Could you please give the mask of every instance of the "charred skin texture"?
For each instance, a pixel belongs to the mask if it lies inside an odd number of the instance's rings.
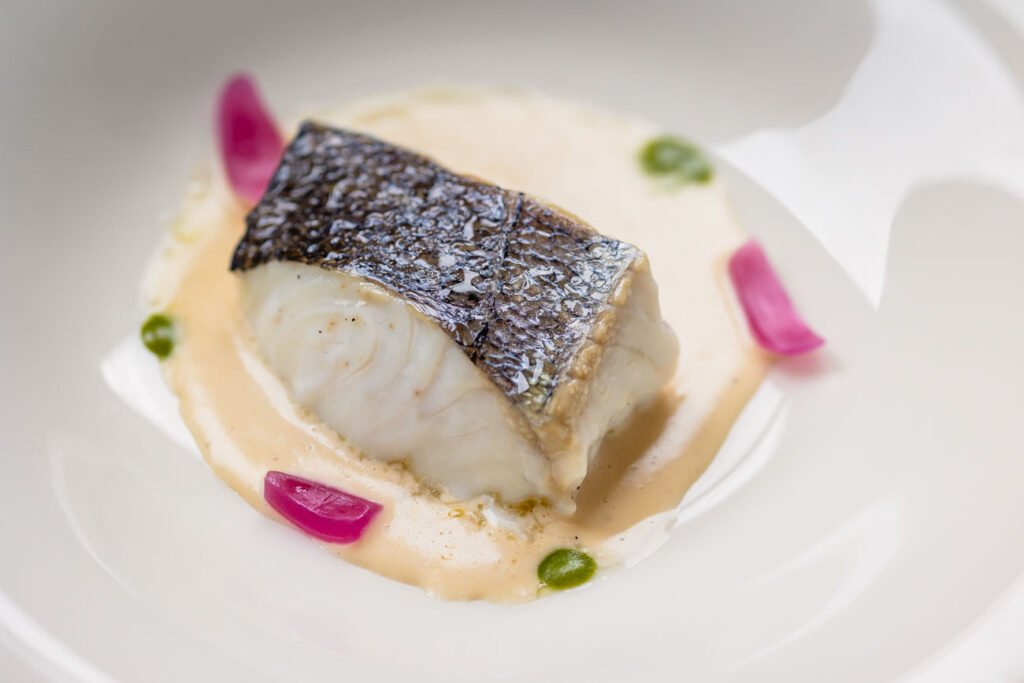
[[[528,419],[548,451],[570,447],[573,420],[583,410],[585,381],[594,372],[603,338],[615,323],[615,303],[627,297],[633,273],[648,270],[646,256],[636,247],[598,234],[580,219],[519,192],[510,191],[448,171],[428,158],[366,135],[306,122],[288,147],[265,195],[247,217],[247,230],[233,255],[231,270],[246,271],[271,261],[292,261],[365,278],[399,294],[423,314],[436,322],[480,369]]]

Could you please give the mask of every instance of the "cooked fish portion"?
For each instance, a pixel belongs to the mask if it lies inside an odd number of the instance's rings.
[[[579,219],[528,196],[456,174],[419,155],[364,135],[306,122],[288,148],[265,196],[247,218],[247,232],[236,249],[231,268],[244,273],[244,309],[267,361],[300,402],[369,457],[407,462],[424,480],[458,498],[494,493],[509,502],[544,497],[567,511],[603,436],[657,394],[673,372],[677,351],[675,338],[661,318],[656,288],[645,255],[634,246],[600,235]]]

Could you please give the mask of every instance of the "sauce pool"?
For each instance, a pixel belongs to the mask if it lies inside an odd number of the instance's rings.
[[[737,415],[762,379],[768,362],[752,345],[736,310],[723,270],[724,259],[746,239],[733,218],[722,188],[714,182],[667,189],[641,172],[636,162],[638,150],[659,132],[653,125],[525,92],[431,89],[360,103],[313,118],[364,131],[421,152],[458,171],[537,195],[575,212],[602,232],[638,245],[648,253],[661,294],[662,312],[682,342],[678,373],[659,400],[606,439],[577,497],[578,513],[567,519],[544,507],[513,511],[485,499],[447,503],[424,488],[410,472],[363,457],[289,398],[283,386],[263,364],[239,309],[239,281],[227,269],[232,250],[242,234],[244,211],[218,177],[202,182],[188,201],[164,253],[149,278],[149,301],[175,320],[175,347],[163,365],[185,420],[212,470],[254,507],[274,517],[262,494],[267,471],[283,471],[380,503],[384,508],[366,534],[353,545],[324,545],[331,553],[390,578],[416,585],[444,598],[516,602],[539,596],[538,566],[556,549],[584,549],[602,571],[628,560],[625,540],[633,527],[652,515],[675,507],[713,458]]]

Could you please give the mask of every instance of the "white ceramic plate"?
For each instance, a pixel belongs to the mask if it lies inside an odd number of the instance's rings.
[[[101,681],[722,681],[1019,680],[1024,674],[1024,494],[1024,314],[1024,94],[1024,14],[1015,0],[954,4],[931,0],[852,2],[663,3],[307,2],[42,3],[6,2],[0,13],[3,238],[0,251],[0,680]],[[126,405],[104,382],[100,363],[138,323],[137,280],[191,169],[209,153],[211,97],[225,73],[240,67],[256,72],[272,101],[292,110],[426,82],[519,83],[652,117],[715,150],[743,223],[766,243],[807,315],[830,339],[818,359],[783,363],[768,382],[770,429],[733,438],[744,458],[721,462],[684,506],[668,544],[648,560],[580,590],[520,607],[445,603],[334,560],[298,534],[259,516],[210,474],[201,462]]]

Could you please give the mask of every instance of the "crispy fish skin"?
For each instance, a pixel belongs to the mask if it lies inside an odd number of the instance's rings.
[[[234,253],[231,270],[248,270],[272,260],[295,261],[365,277],[401,294],[442,328],[513,402],[534,413],[541,413],[558,385],[566,379],[569,365],[623,274],[642,255],[636,247],[600,235],[583,223],[532,198],[454,174],[422,156],[365,135],[306,122],[288,148],[264,197],[247,217],[247,231]]]
[[[556,497],[575,488],[585,475],[589,456],[605,432],[639,402],[650,399],[673,372],[676,352],[674,337],[659,317],[656,292],[645,255],[632,245],[601,235],[576,216],[528,196],[451,172],[426,157],[366,135],[306,121],[288,147],[266,193],[247,217],[247,229],[232,258],[231,269],[244,272],[274,261],[296,262],[363,278],[396,293],[441,328],[529,422],[542,452],[554,463],[555,487],[541,493]],[[643,370],[645,386],[634,381],[621,404],[601,411],[587,405],[594,378],[618,380],[617,369],[600,376],[601,362],[614,338],[620,315],[637,280],[655,294],[645,298],[644,320],[656,337],[653,370]],[[554,462],[569,453],[572,466]]]

